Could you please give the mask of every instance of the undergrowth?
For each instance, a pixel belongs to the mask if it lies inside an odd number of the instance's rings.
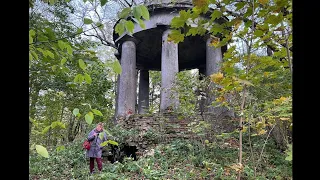
[[[29,179],[58,179],[114,179],[116,180],[121,179],[125,180],[142,179],[157,180],[168,179],[172,180],[181,179],[212,179],[235,180],[237,173],[230,166],[237,162],[238,148],[230,146],[225,146],[221,143],[211,142],[204,144],[194,140],[176,140],[166,144],[158,144],[154,150],[154,154],[145,157],[141,157],[136,161],[130,158],[125,158],[122,163],[116,162],[113,164],[104,159],[102,173],[96,173],[89,176],[89,169],[88,160],[85,156],[85,152],[81,149],[82,141],[76,140],[75,142],[66,145],[64,150],[56,151],[51,151],[50,156],[48,159],[42,157],[34,153],[30,154],[29,164],[30,168]],[[256,178],[254,178],[254,166],[250,151],[249,149],[245,149],[243,166],[244,164],[242,179],[292,179],[292,163],[285,160],[285,154],[277,149],[271,138],[267,144],[261,160],[260,166],[258,166],[257,171]],[[263,139],[256,138],[251,140],[256,142],[253,146],[253,152],[254,156],[258,156],[261,150],[260,144],[262,144]]]

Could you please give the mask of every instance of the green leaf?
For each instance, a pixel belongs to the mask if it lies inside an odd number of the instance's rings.
[[[280,13],[278,16],[274,15],[270,15],[270,16],[266,18],[265,22],[271,24],[275,25],[279,24],[283,19],[283,15],[282,17]]]
[[[44,33],[48,36],[46,37],[50,37],[48,38],[52,40],[56,39],[55,36],[55,34],[52,28],[45,28],[46,33]]]
[[[64,150],[65,150],[65,146],[61,145],[63,146],[58,146],[56,149],[57,152]]]
[[[72,55],[73,51],[70,45],[66,44],[65,46],[67,47],[67,50],[70,55]]]
[[[66,128],[64,123],[63,123],[59,121],[57,122],[59,123],[57,123],[59,127],[60,127],[64,129]]]
[[[33,37],[32,39],[31,35],[29,35],[29,44],[33,43]]]
[[[183,10],[179,12],[179,15],[181,19],[185,21],[190,18],[191,18],[191,11],[189,10],[187,11]]]
[[[30,31],[29,29],[29,34],[32,38],[35,34],[35,31],[31,29]]]
[[[104,116],[103,115],[100,111],[96,109],[92,109],[93,113],[100,116]]]
[[[44,134],[46,134],[49,130],[51,127],[52,126],[48,126],[44,128],[41,133]]]
[[[73,111],[73,115],[76,116],[79,114],[79,109],[77,108],[76,107]]]
[[[58,122],[56,121],[51,123],[51,128],[55,128],[58,124]]]
[[[292,154],[288,155],[285,159],[285,160],[290,161],[292,161]]]
[[[58,43],[59,48],[62,50],[65,48],[65,43],[63,41],[59,40]]]
[[[80,76],[79,77],[79,83],[82,83],[84,80],[84,76],[82,75]]]
[[[101,22],[97,22],[96,25],[97,27],[98,25],[99,29],[103,29],[104,26]]]
[[[79,34],[83,32],[83,28],[79,28],[79,30],[78,28],[76,33]]]
[[[83,80],[83,76],[81,74],[77,74],[74,79],[74,82],[77,83],[81,83]]]
[[[60,63],[62,65],[64,65],[67,60],[66,58],[63,58]]]
[[[194,27],[191,27],[186,34],[186,36],[190,36],[190,35],[194,36],[197,35],[198,31],[198,28]]]
[[[140,5],[141,13],[142,17],[146,20],[149,20],[150,19],[149,15],[149,11],[148,10],[144,5]]]
[[[46,53],[49,57],[54,58],[54,55],[51,51],[47,50],[46,49]]]
[[[29,60],[33,60],[33,57],[31,53],[29,51]]]
[[[172,41],[173,39],[174,43],[178,43],[183,41],[184,40],[184,36],[185,35],[181,34],[180,29],[178,30],[172,30],[170,34],[168,36],[168,41]]]
[[[254,33],[255,36],[260,37],[264,34],[264,32],[260,30],[256,30]]]
[[[92,80],[89,74],[85,73],[84,75],[85,81],[89,84],[91,84]]]
[[[212,31],[213,35],[217,35],[215,34],[220,33],[223,31],[223,27],[221,25],[217,24],[213,24],[212,28],[210,30],[211,33]]]
[[[237,7],[236,10],[237,11],[241,9],[245,6],[246,3],[244,2],[239,2],[234,5]]]
[[[138,22],[139,20],[139,24],[141,28],[145,29],[146,28],[145,24],[143,20],[139,19]]]
[[[234,79],[238,81],[240,83],[245,84],[250,86],[254,86],[252,83],[246,80],[241,79],[234,77]]]
[[[225,69],[225,73],[226,71],[229,75],[230,74],[234,73],[234,68],[232,67],[228,67]]]
[[[121,74],[122,70],[121,66],[118,60],[115,60],[112,67],[113,67],[114,72],[118,74]]]
[[[131,12],[131,8],[129,7],[125,8],[124,8],[118,16],[120,19],[122,18],[126,19],[130,12]]]
[[[107,0],[100,0],[101,4],[101,6],[103,6],[109,1]]]
[[[222,16],[222,12],[218,11],[219,10],[214,10],[214,11],[211,15],[211,20],[214,20],[221,17]]]
[[[92,109],[90,104],[86,103],[82,103],[80,104],[85,106],[88,105],[90,109]]]
[[[55,3],[55,0],[49,0],[51,6],[52,5]]]
[[[108,141],[105,141],[99,145],[102,147],[103,147],[107,145],[108,143]]]
[[[140,19],[141,15],[142,15],[142,11],[140,6],[135,6],[137,7],[133,7],[133,14],[136,19]]]
[[[36,53],[33,51],[31,51],[31,53],[36,60],[38,60],[38,56],[37,53]]]
[[[36,145],[36,147],[35,145],[37,153],[46,158],[49,158],[49,156],[48,152],[46,148],[40,145]]]
[[[292,144],[288,144],[288,149],[286,150],[287,158],[286,156],[285,160],[290,161],[292,161]]]
[[[118,146],[118,143],[116,141],[108,140],[107,142],[110,144]]]
[[[185,20],[184,20],[179,17],[174,17],[171,22],[171,24],[170,24],[172,28],[179,28],[184,26],[185,22]]]
[[[122,35],[125,31],[125,27],[124,23],[125,25],[125,20],[123,19],[121,19],[119,23],[116,25],[115,29],[116,33],[119,33],[117,34]]]
[[[126,26],[125,26],[128,32],[133,33],[134,27],[134,23],[131,21],[127,21],[126,24]]]
[[[52,68],[53,71],[55,71],[57,67],[56,65],[53,65]]]
[[[94,116],[92,112],[90,112],[85,115],[85,119],[88,124],[91,124],[94,118]]]
[[[93,21],[92,20],[88,18],[84,18],[84,24],[91,24]]]
[[[86,65],[82,59],[79,59],[79,65],[81,69],[85,70],[86,69]]]

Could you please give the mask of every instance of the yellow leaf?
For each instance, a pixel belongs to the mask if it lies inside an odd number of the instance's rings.
[[[236,163],[238,164],[233,164],[230,166],[229,167],[234,170],[238,172],[244,171],[243,170],[243,165],[240,163]]]
[[[284,97],[281,97],[280,100],[282,102],[288,99]]]
[[[210,75],[211,80],[216,83],[220,83],[221,82],[223,78],[223,74],[220,72]]]
[[[290,120],[290,118],[280,118],[280,120],[287,121],[285,120]]]
[[[269,2],[267,1],[269,0],[258,0],[260,4],[264,5]]]
[[[265,128],[265,124],[262,122],[257,122],[256,124],[256,128],[259,129],[263,128],[264,126]]]
[[[266,133],[267,132],[263,129],[257,133],[260,135],[262,135]]]
[[[194,7],[195,6],[197,6],[201,8],[209,5],[209,0],[193,0]]]
[[[220,38],[215,37],[211,37],[212,39],[210,43],[210,47],[211,46],[217,47],[220,42]]]
[[[244,125],[242,131],[243,133],[247,131],[248,128],[245,126]]]
[[[239,18],[236,18],[235,20],[234,27],[235,25],[234,29],[237,30],[241,24],[242,22],[243,21]]]
[[[217,100],[215,101],[219,102],[223,102],[225,100],[224,96],[221,96],[215,99]]]
[[[239,87],[236,87],[236,91],[242,91],[243,88],[241,86],[237,86]]]

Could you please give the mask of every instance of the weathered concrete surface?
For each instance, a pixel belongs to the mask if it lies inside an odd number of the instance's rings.
[[[173,140],[178,138],[189,139],[197,139],[201,137],[192,131],[194,127],[203,121],[208,123],[209,127],[203,131],[205,138],[209,140],[214,139],[216,135],[223,133],[232,132],[237,129],[236,128],[239,122],[235,119],[225,118],[220,118],[211,113],[205,113],[201,116],[202,115],[194,115],[194,116],[178,118],[179,116],[178,114],[170,113],[164,113],[160,115],[156,114],[152,115],[140,115],[136,114],[127,118],[122,117],[118,119],[119,125],[123,128],[129,131],[133,130],[136,133],[123,138],[125,142],[130,146],[136,146],[137,150],[138,150],[137,155],[142,154],[148,149],[156,144],[160,143],[169,142]]]
[[[138,113],[141,114],[145,114],[149,107],[149,71],[147,70],[140,70],[139,85],[139,94],[138,109]]]
[[[221,65],[223,59],[221,50],[220,46],[219,49],[209,45],[212,39],[208,37],[206,44],[206,76],[210,76],[212,74],[217,73],[220,71]],[[214,93],[211,91],[215,88],[215,84],[211,84],[211,85],[206,93],[206,100],[205,105],[208,106],[204,108],[204,111],[213,113],[220,117],[234,117],[234,112],[230,110],[229,110],[225,107],[216,107],[212,106],[212,102],[214,101],[216,97]],[[226,51],[226,45],[224,48]]]
[[[162,87],[161,93],[160,106],[160,110],[161,112],[165,111],[170,105],[174,110],[178,107],[179,103],[178,95],[177,93],[172,91],[173,84],[175,80],[175,75],[179,72],[178,61],[178,45],[172,42],[168,42],[167,39],[168,35],[170,32],[170,30],[166,30],[163,34],[162,39],[162,44],[161,65],[161,89]]]
[[[186,10],[192,8],[192,0],[179,0],[175,1],[165,0],[153,0],[149,1],[139,1],[139,3],[144,3],[148,7],[150,14],[150,20],[144,20],[146,28],[142,29],[136,22],[132,36],[138,40],[137,47],[137,60],[136,64],[138,69],[154,70],[159,71],[161,66],[161,44],[163,31],[167,29],[170,25],[171,21],[174,17],[179,16],[179,10]],[[178,47],[179,61],[179,71],[197,68],[204,65],[205,67],[206,55],[206,41],[204,37],[198,36],[190,36],[185,38],[184,42],[179,43]],[[123,40],[125,40],[129,33],[125,33],[121,36],[120,36],[114,32],[113,36],[116,46],[120,46]],[[227,20],[223,17],[214,21],[216,23],[221,23]],[[202,16],[199,18],[206,18],[210,19],[210,15],[212,10],[209,10],[208,14]],[[121,47],[118,53],[116,58],[121,58]]]
[[[216,73],[219,71],[221,62],[222,62],[222,54],[221,49],[220,47],[216,48],[214,46],[210,46],[211,38],[208,38],[206,42],[206,76],[210,76],[211,74]]]
[[[131,113],[135,113],[136,90],[136,46],[134,42],[132,41],[125,41],[122,45],[122,50],[121,63],[122,71],[119,78],[118,99],[117,108],[117,112],[116,116],[123,116],[131,112]]]

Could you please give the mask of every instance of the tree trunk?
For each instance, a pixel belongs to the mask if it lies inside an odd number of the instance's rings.
[[[31,94],[29,99],[30,103],[29,110],[29,115],[33,120],[35,117],[36,109],[36,105],[39,95],[39,93],[40,89],[35,89],[34,93]],[[30,137],[32,127],[32,123],[29,118],[29,135]]]
[[[72,115],[74,114],[71,114],[69,119],[68,134],[68,141],[71,142],[74,140],[73,133],[74,119],[76,118]]]

